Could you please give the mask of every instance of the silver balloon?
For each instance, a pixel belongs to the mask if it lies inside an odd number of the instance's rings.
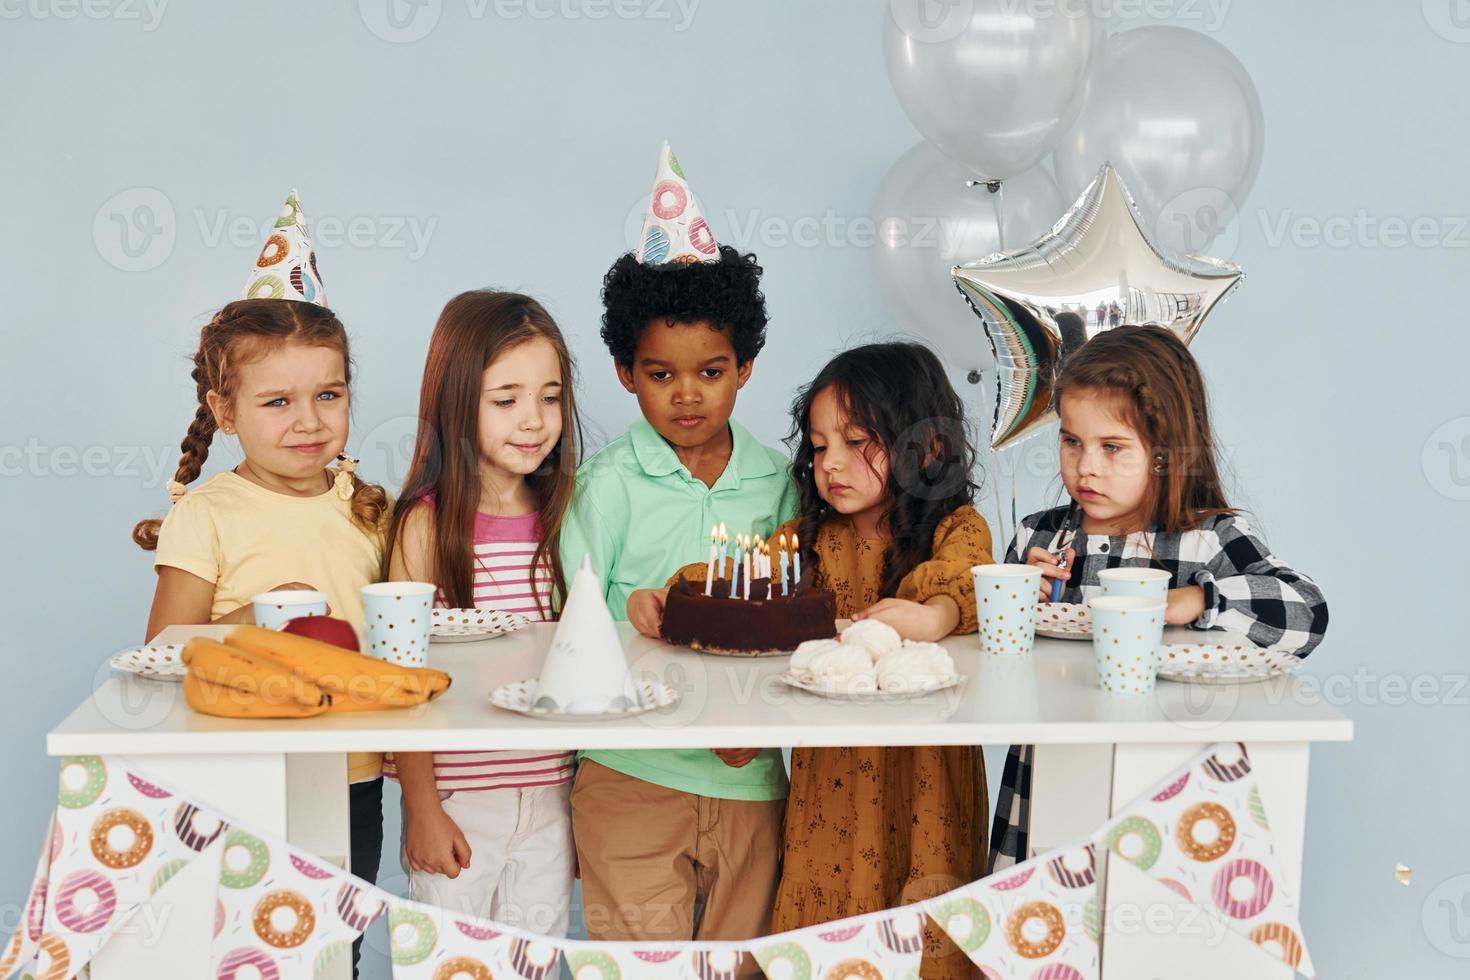
[[[957,0],[937,4],[930,0],[890,0],[883,41],[889,78],[907,115],[925,138],[987,179],[1012,177],[1035,166],[1053,148],[1080,112],[1088,71],[1103,45],[1103,20],[1088,3],[1053,4],[1044,13],[1032,14],[1014,0]]]
[[[1000,250],[1004,244],[1030,242],[1049,227],[1064,205],[1050,174],[1038,167],[1008,179],[994,193],[983,185],[969,186],[973,176],[966,168],[923,141],[899,158],[880,184],[872,209],[880,233],[872,255],[874,277],[886,302],[901,328],[925,338],[954,370],[964,372],[986,370],[993,364],[988,343],[982,339],[973,315],[954,300],[950,272],[956,263]]]
[[[1126,324],[1155,324],[1171,330],[1188,344],[1212,310],[1244,277],[1238,264],[1196,256],[1165,258],[1139,225],[1128,191],[1115,169],[1106,165],[1053,229],[1031,245],[952,269],[953,280],[984,324],[994,350],[999,389],[990,445],[999,450],[1025,439],[1056,419],[1053,393],[1067,357],[1095,334]]]
[[[1203,252],[1234,219],[1259,170],[1264,144],[1264,121],[1261,101],[1247,72],[1231,52],[1209,36],[1186,28],[1159,26],[1127,31],[1107,39],[1080,118],[1055,150],[1057,180],[1065,194],[1078,194],[1103,163],[1112,162],[1134,195],[1144,223],[1159,245],[1169,252]]]

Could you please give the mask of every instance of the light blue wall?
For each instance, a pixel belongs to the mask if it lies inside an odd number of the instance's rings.
[[[643,18],[591,17],[629,2],[425,0],[421,15],[439,20],[422,40],[389,44],[367,26],[393,33],[372,0],[321,5],[258,3],[225,17],[217,5],[168,3],[157,20],[140,0],[0,0],[0,184],[7,232],[0,243],[4,343],[0,385],[8,684],[0,699],[0,729],[10,762],[0,858],[0,896],[22,896],[52,791],[56,764],[44,755],[43,734],[105,676],[98,664],[142,633],[153,582],[148,559],[127,540],[135,519],[162,511],[176,445],[194,407],[185,358],[203,318],[237,292],[259,245],[259,227],[293,185],[300,189],[330,297],[354,336],[359,373],[353,441],[370,475],[392,483],[390,446],[409,430],[428,333],[441,304],[459,290],[493,283],[545,297],[580,355],[587,414],[615,436],[636,409],[614,380],[597,336],[599,278],[627,241],[628,218],[646,193],[660,139],[673,141],[720,237],[757,250],[765,267],[772,336],[738,412],[768,442],[783,434],[789,393],[833,350],[889,331],[860,245],[804,247],[735,234],[765,219],[863,218],[882,174],[917,138],[891,94],[879,52],[881,2],[643,2]],[[1332,600],[1332,632],[1307,669],[1359,724],[1356,743],[1314,751],[1304,919],[1324,976],[1463,976],[1470,937],[1470,865],[1464,825],[1470,802],[1462,601],[1470,453],[1462,289],[1470,256],[1463,177],[1470,146],[1470,31],[1434,17],[1454,3],[1235,1],[1156,0],[1166,22],[1213,30],[1255,77],[1268,118],[1265,160],[1231,249],[1250,279],[1195,341],[1244,502],[1255,509],[1278,553],[1317,577]],[[139,216],[146,203],[165,234],[130,258],[109,215]],[[1431,218],[1435,244],[1392,246],[1365,223]],[[1337,217],[1352,223],[1342,244],[1313,243],[1309,232]],[[1119,2],[1113,28],[1139,26],[1138,5]],[[1022,483],[1022,511],[1044,503],[1038,488]],[[1416,871],[1408,890],[1392,879],[1398,860]],[[1398,683],[1419,677],[1418,698],[1402,704]]]

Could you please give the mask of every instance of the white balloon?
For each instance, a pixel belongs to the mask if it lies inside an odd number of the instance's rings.
[[[1260,98],[1246,70],[1228,49],[1204,34],[1181,27],[1157,26],[1127,31],[1107,39],[1080,118],[1055,150],[1056,179],[1065,195],[1080,194],[1105,162],[1113,164],[1133,195],[1146,231],[1166,253],[1203,253],[1231,225],[1258,172],[1264,146],[1264,120]],[[1230,250],[1216,247],[1210,253],[1228,258]]]
[[[954,265],[1009,247],[1018,247],[1041,236],[1063,214],[1065,203],[1049,174],[1038,166],[1003,182],[999,193],[991,193],[984,185],[966,186],[974,176],[963,166],[922,141],[899,159],[884,178],[874,199],[873,214],[879,226],[878,244],[873,249],[873,270],[885,302],[900,328],[926,339],[954,371],[986,370],[994,361],[978,320],[959,296],[950,272]]]
[[[1036,165],[1051,151],[1080,112],[1088,72],[1103,44],[1103,21],[1091,3],[1055,3],[1033,14],[1015,0],[890,0],[884,27],[885,59],[890,80],[907,115],[925,138],[987,179],[1012,177]]]

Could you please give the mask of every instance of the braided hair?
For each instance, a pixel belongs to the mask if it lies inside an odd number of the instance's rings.
[[[208,457],[217,422],[207,402],[211,390],[227,402],[235,397],[238,365],[259,353],[264,344],[275,348],[289,342],[339,349],[343,356],[346,382],[351,383],[351,361],[345,328],[332,311],[312,303],[275,299],[244,299],[227,304],[201,329],[199,346],[193,357],[192,377],[195,383],[197,403],[195,414],[180,445],[181,453],[174,478],[175,484],[188,485],[198,477]],[[385,528],[389,498],[381,486],[365,484],[355,474],[351,474],[354,490],[350,506],[353,521],[367,533],[378,533]],[[132,538],[143,550],[156,551],[161,520],[144,519],[133,528]]]

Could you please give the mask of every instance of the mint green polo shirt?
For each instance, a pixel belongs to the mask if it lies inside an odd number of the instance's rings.
[[[798,497],[786,454],[761,445],[744,427],[730,421],[733,445],[730,461],[712,488],[695,478],[642,415],[631,424],[628,432],[586,461],[578,470],[576,492],[563,524],[559,549],[564,569],[575,569],[586,554],[603,583],[607,605],[615,620],[625,621],[628,596],[637,589],[659,587],[683,564],[707,561],[711,527],[724,522],[730,534],[768,534],[797,514]],[[668,788],[712,798],[763,801],[785,798],[789,786],[779,749],[767,749],[744,767],[730,768],[706,748],[660,750],[595,750],[580,755],[611,769]]]

